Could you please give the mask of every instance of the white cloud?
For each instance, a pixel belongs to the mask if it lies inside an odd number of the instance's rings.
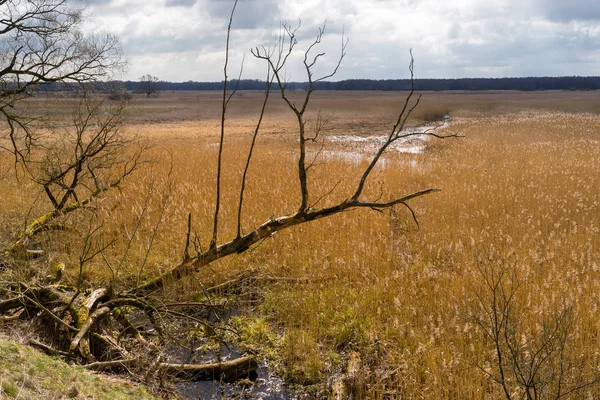
[[[600,57],[600,3],[596,0],[582,0],[567,2],[560,0],[455,0],[451,2],[444,0],[240,0],[235,14],[231,39],[232,65],[239,65],[245,52],[244,78],[263,78],[264,69],[249,53],[250,48],[271,43],[279,29],[279,21],[286,20],[295,25],[299,17],[303,24],[298,33],[298,50],[304,50],[311,43],[323,22],[327,19],[327,28],[319,51],[326,52],[319,73],[326,73],[334,66],[339,55],[342,30],[350,40],[346,57],[336,79],[357,78],[385,79],[407,77],[408,51],[412,47],[416,60],[416,77],[431,77],[566,75],[600,75],[597,62]],[[226,28],[233,0],[116,0],[110,1],[84,0],[94,17],[94,29],[107,30],[119,36],[130,59],[130,71],[126,78],[135,79],[141,74],[150,73],[166,80],[221,80]],[[295,57],[287,70],[288,78],[295,80],[305,80],[300,58]]]

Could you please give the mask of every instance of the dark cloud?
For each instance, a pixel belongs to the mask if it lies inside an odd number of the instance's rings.
[[[196,4],[196,0],[166,0],[165,6],[170,7],[177,7],[177,6],[181,7],[185,7],[189,8],[195,5]]]
[[[111,2],[112,1],[100,0],[79,0],[74,3],[80,3],[84,5],[87,5],[94,6],[92,5],[108,6]]]
[[[554,21],[574,21],[578,20],[583,21],[600,20],[600,0],[537,0],[541,11],[546,17]]]
[[[236,8],[234,22],[231,29],[254,29],[259,27],[270,26],[279,19],[279,8],[276,0],[239,0]],[[234,1],[230,0],[207,0],[201,4],[211,17],[227,21],[230,17]]]
[[[246,53],[244,73],[247,78],[262,78],[262,69],[252,67],[248,50],[256,46],[272,45],[283,19],[295,26],[299,17],[303,23],[297,34],[299,54],[292,57],[285,73],[293,79],[306,79],[301,55],[314,40],[320,26],[327,20],[326,32],[318,50],[327,54],[319,60],[319,72],[329,72],[339,57],[342,28],[350,40],[342,66],[336,79],[355,78],[381,79],[407,77],[408,48],[413,48],[417,63],[417,77],[517,76],[536,75],[597,75],[600,62],[600,0],[462,0],[458,2],[438,0],[239,0],[233,22],[230,48],[241,61],[241,53]],[[133,78],[146,73],[172,79],[220,79],[220,69],[211,67],[222,62],[227,26],[234,0],[74,0],[93,15],[88,28],[112,32],[119,37],[130,60],[130,70]]]

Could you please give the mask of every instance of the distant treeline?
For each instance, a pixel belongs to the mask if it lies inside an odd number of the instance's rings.
[[[415,89],[419,91],[434,91],[457,90],[473,91],[492,90],[517,90],[524,91],[547,90],[595,90],[600,89],[600,77],[566,76],[568,77],[536,77],[514,78],[472,78],[450,79],[415,79]],[[319,82],[314,85],[316,90],[361,90],[384,91],[403,91],[410,90],[411,83],[409,79],[372,80],[368,79],[352,79],[335,82]],[[223,82],[189,82],[159,82],[160,90],[222,90]],[[240,80],[238,86],[239,90],[264,90],[266,82],[258,80]],[[289,90],[305,90],[307,83],[303,82],[291,82],[286,85]],[[127,89],[133,91],[137,90],[141,85],[137,82],[128,81],[124,83]],[[237,80],[229,83],[230,87],[235,87]]]
[[[470,91],[511,90],[528,91],[551,90],[600,90],[600,77],[564,76],[566,77],[535,77],[513,78],[471,78],[449,79],[416,79],[414,82],[416,91],[451,91],[455,90]],[[348,91],[352,90],[391,91],[403,91],[410,90],[411,84],[410,79],[393,79],[383,80],[361,79],[351,79],[334,82],[319,82],[315,84],[315,90],[333,90]],[[163,91],[192,90],[223,90],[223,82],[198,82],[194,81],[180,82],[168,82],[162,81],[156,83],[158,90]],[[239,81],[234,80],[228,83],[230,88],[238,87],[239,90],[265,90],[265,81],[248,79]],[[144,83],[133,81],[116,82],[129,91],[136,92],[144,92]],[[307,82],[290,82],[286,84],[288,90],[306,90]],[[59,87],[51,85],[45,88],[51,90],[55,89],[66,90],[64,85]]]
[[[450,79],[416,79],[414,83],[416,91],[436,91],[459,90],[469,91],[498,90],[516,90],[525,91],[548,90],[595,90],[600,89],[600,77],[583,77],[573,76],[571,77],[536,77],[514,78],[472,78]],[[410,90],[411,84],[409,79],[395,80],[379,80],[354,79],[335,82],[319,82],[316,87],[322,90],[368,90],[391,91],[403,91]]]

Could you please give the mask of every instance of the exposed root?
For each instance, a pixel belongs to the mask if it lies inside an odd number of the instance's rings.
[[[53,344],[49,345],[37,340],[30,340],[29,344],[48,354],[60,356],[78,361],[90,370],[137,370],[143,366],[152,375],[158,375],[187,380],[218,380],[226,382],[234,382],[241,378],[255,378],[258,364],[253,356],[209,364],[181,364],[160,362],[164,334],[159,322],[166,315],[185,316],[160,302],[152,304],[151,299],[125,295],[112,295],[108,288],[82,291],[74,287],[56,284],[35,287],[13,284],[0,289],[11,297],[0,301],[0,321],[8,321],[23,318],[38,318],[44,325],[44,331],[49,332]],[[207,324],[204,320],[185,315],[190,320],[197,324]],[[136,328],[142,318],[144,325],[150,325],[146,331]],[[157,358],[154,362],[148,364],[148,359]],[[194,302],[193,306],[203,305]]]

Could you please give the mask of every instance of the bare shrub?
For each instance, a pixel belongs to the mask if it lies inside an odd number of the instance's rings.
[[[523,398],[530,399],[557,399],[565,397],[580,397],[587,388],[600,380],[600,374],[593,369],[593,360],[587,355],[573,352],[570,345],[574,336],[574,306],[558,298],[554,304],[549,304],[544,315],[528,315],[524,292],[529,289],[527,280],[519,270],[515,255],[505,256],[493,248],[477,253],[475,265],[475,281],[472,287],[472,298],[467,309],[467,320],[475,326],[478,334],[477,341],[481,341],[484,346],[476,356],[475,364],[478,370],[499,386],[507,399]]]

